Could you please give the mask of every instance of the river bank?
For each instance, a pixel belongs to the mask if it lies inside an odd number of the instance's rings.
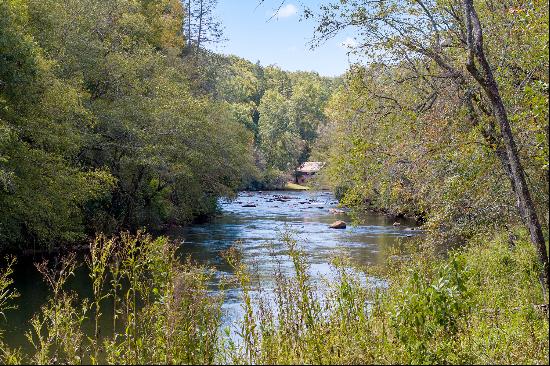
[[[238,241],[245,263],[254,264],[258,274],[267,287],[273,285],[273,260],[281,260],[285,268],[290,269],[290,263],[279,240],[284,231],[294,232],[303,244],[303,248],[311,263],[312,272],[317,279],[328,274],[330,260],[338,253],[345,252],[360,265],[381,263],[390,248],[409,235],[419,233],[406,230],[415,223],[404,220],[402,226],[394,226],[394,220],[381,215],[371,214],[359,225],[350,225],[344,230],[329,229],[329,225],[337,219],[351,223],[351,219],[347,212],[338,209],[338,202],[329,191],[262,191],[258,192],[242,192],[233,200],[220,201],[221,214],[208,222],[182,227],[172,227],[162,233],[179,244],[178,255],[181,259],[189,256],[200,264],[213,265],[216,269],[214,288],[221,277],[233,275],[233,271],[220,254]],[[48,295],[48,288],[32,264],[43,258],[39,256],[20,257],[14,273],[15,286],[21,294],[20,309],[9,317],[6,335],[18,346],[22,347],[28,343],[23,333],[28,327],[28,321],[41,307]],[[90,298],[92,290],[88,280],[89,273],[85,266],[80,266],[68,284],[69,288],[83,298]],[[238,316],[241,303],[239,288],[227,292],[224,310],[227,314],[226,321]],[[88,243],[79,247],[79,257],[83,259],[90,247]],[[106,315],[104,328],[109,329],[111,321]],[[48,255],[51,261],[57,256]]]
[[[94,360],[111,364],[309,364],[432,363],[436,364],[461,363],[543,363],[548,357],[548,314],[540,290],[532,285],[537,275],[535,254],[524,236],[510,249],[506,237],[484,238],[443,258],[413,246],[396,248],[400,256],[386,258],[382,264],[364,268],[353,265],[356,255],[331,256],[334,260],[321,266],[317,266],[319,247],[289,231],[283,231],[279,239],[263,248],[237,242],[227,246],[218,242],[219,256],[224,264],[209,266],[179,258],[174,253],[186,243],[173,246],[167,239],[124,235],[114,239],[100,239],[95,246],[94,272],[85,273],[77,285],[88,284],[88,294],[77,291],[74,286],[84,268],[72,259],[58,264],[53,283],[64,283],[62,291],[45,289],[48,300],[33,319],[34,332],[27,323],[26,335],[31,335],[35,345],[11,346],[16,341],[10,328],[3,335],[5,343],[0,342],[0,359],[6,363],[89,363]],[[122,276],[124,285],[111,287],[115,273]],[[111,283],[103,290],[91,285],[98,279]],[[9,322],[19,310],[7,309],[1,304]],[[272,264],[269,275],[259,267],[265,260]],[[29,298],[25,296],[12,302],[27,305]],[[332,275],[317,276],[326,268]],[[34,295],[40,294],[40,287],[35,283]],[[94,327],[97,311],[103,314]],[[108,315],[113,313],[119,314],[116,321]]]

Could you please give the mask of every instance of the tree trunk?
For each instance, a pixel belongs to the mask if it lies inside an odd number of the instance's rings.
[[[473,0],[464,0],[463,4],[469,54],[467,68],[470,73],[483,88],[492,105],[494,115],[500,127],[500,131],[508,160],[512,182],[517,200],[518,208],[529,230],[531,240],[536,249],[539,260],[543,267],[541,278],[544,292],[548,291],[549,281],[549,275],[548,256],[544,236],[526,180],[524,170],[521,163],[505,106],[500,94],[498,86],[484,52],[482,30],[477,13],[473,5]],[[480,71],[475,64],[475,60],[479,61]]]
[[[187,18],[188,35],[188,39],[187,41],[189,49],[192,45],[191,23],[192,21],[191,2],[191,0],[188,0],[187,4],[188,20]]]
[[[512,190],[515,196],[516,194],[516,185],[510,165],[506,148],[502,142],[502,138],[500,138],[495,133],[495,129],[493,128],[489,131],[481,128],[481,132],[486,142],[492,146],[494,146],[496,156],[499,160],[506,175],[510,180]],[[467,107],[470,122],[475,128],[480,127],[481,124],[480,119],[475,110],[473,103],[473,95],[470,89],[465,94],[465,103]],[[518,205],[522,222],[527,223],[526,216],[522,206]],[[465,80],[461,80],[463,86],[466,84]]]
[[[203,16],[204,16],[203,11],[203,0],[200,0],[199,22],[199,25],[197,37],[197,49],[200,49],[200,46],[202,38],[202,34]]]

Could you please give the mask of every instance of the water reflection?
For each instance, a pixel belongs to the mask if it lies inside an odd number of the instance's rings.
[[[174,228],[165,233],[175,240],[181,242],[178,253],[182,257],[190,256],[199,263],[214,265],[217,271],[217,278],[231,274],[231,269],[219,254],[238,242],[244,261],[254,266],[264,291],[272,288],[275,262],[279,261],[284,271],[291,272],[291,264],[286,255],[286,248],[279,240],[282,233],[288,231],[294,232],[300,247],[308,256],[314,281],[330,275],[329,261],[338,253],[346,253],[352,260],[361,265],[381,262],[387,249],[396,244],[400,238],[417,233],[406,229],[414,223],[402,221],[400,226],[393,226],[393,221],[381,215],[372,214],[364,216],[361,225],[350,225],[344,230],[329,229],[328,225],[336,220],[351,221],[346,212],[334,214],[330,211],[338,206],[332,194],[328,192],[302,192],[242,192],[235,200],[221,202],[222,214],[210,222],[185,228]],[[21,296],[17,301],[19,310],[10,311],[5,326],[5,340],[12,346],[28,348],[24,333],[29,327],[29,320],[46,300],[49,291],[29,258],[18,263],[14,279]],[[92,292],[86,268],[81,266],[67,285],[82,298],[91,296]],[[226,291],[226,301],[224,306],[226,323],[239,316],[240,300],[239,288]],[[102,328],[107,335],[113,327],[107,303],[102,320]],[[89,319],[84,326],[91,332],[93,320]],[[216,289],[216,283],[212,283],[212,289]]]

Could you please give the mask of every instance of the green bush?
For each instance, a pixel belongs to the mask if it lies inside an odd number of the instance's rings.
[[[539,364],[548,361],[548,316],[536,305],[548,303],[548,298],[543,298],[538,278],[538,266],[535,253],[527,239],[518,241],[514,248],[509,248],[508,241],[501,238],[475,240],[466,248],[450,253],[446,259],[438,259],[424,250],[392,259],[383,269],[368,269],[364,272],[351,269],[349,260],[340,258],[333,263],[337,277],[323,289],[315,287],[308,274],[307,261],[292,238],[285,236],[284,240],[295,269],[293,277],[276,272],[275,305],[271,310],[267,299],[261,299],[255,306],[250,299],[250,287],[245,293],[244,307],[246,315],[241,330],[245,342],[241,348],[234,346],[230,353],[230,360],[237,363],[280,364],[361,364],[380,363],[407,364],[516,363]],[[369,275],[385,276],[388,288],[370,282]],[[243,264],[239,262],[236,273],[241,279],[250,277]]]
[[[380,268],[356,269],[349,258],[337,257],[332,264],[335,275],[331,280],[325,279],[321,286],[311,277],[307,258],[291,234],[282,236],[295,273],[287,274],[276,265],[274,292],[260,290],[256,297],[253,277],[237,248],[233,247],[223,254],[231,266],[242,291],[243,316],[236,324],[238,338],[220,332],[223,296],[210,293],[207,286],[212,277],[211,269],[177,259],[174,245],[164,238],[154,239],[139,233],[111,239],[101,236],[92,243],[88,262],[94,297],[88,301],[80,301],[63,286],[76,268],[75,256],[69,256],[55,268],[44,262],[38,268],[51,288],[51,298],[32,319],[28,338],[36,352],[27,356],[0,343],[0,362],[8,364],[37,363],[182,364],[210,364],[214,363],[257,364],[545,364],[549,356],[549,328],[547,307],[538,278],[539,269],[535,253],[525,235],[512,246],[504,237],[478,238],[465,247],[439,259],[425,249],[410,250],[390,257],[387,264]],[[10,288],[12,259],[0,276],[0,312],[6,313],[17,294]],[[99,334],[98,325],[107,300],[113,302],[113,326]],[[86,317],[96,321],[95,333],[88,335],[82,323]]]

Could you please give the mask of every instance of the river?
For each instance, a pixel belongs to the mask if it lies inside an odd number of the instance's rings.
[[[285,246],[278,240],[282,233],[289,231],[295,235],[300,247],[308,256],[312,278],[317,279],[331,274],[329,262],[338,253],[347,254],[356,264],[363,265],[382,262],[389,248],[397,244],[400,239],[419,233],[410,229],[415,223],[399,219],[401,225],[394,226],[394,221],[380,214],[365,215],[357,226],[349,224],[350,218],[346,212],[333,213],[338,204],[331,192],[323,191],[272,191],[268,192],[241,192],[235,200],[220,202],[221,214],[207,223],[169,230],[165,233],[174,240],[181,242],[179,253],[183,256],[191,255],[196,261],[213,265],[217,270],[217,278],[231,274],[231,269],[218,254],[233,245],[239,245],[244,261],[254,267],[263,286],[269,289],[273,282],[274,259],[279,260],[285,269],[290,270],[290,261],[285,255]],[[30,328],[29,321],[32,315],[37,312],[48,296],[48,289],[30,259],[23,259],[17,265],[14,276],[15,285],[21,295],[17,300],[18,309],[9,311],[2,327],[5,331],[4,339],[8,345],[29,349],[24,333]],[[240,302],[239,288],[227,290],[224,306],[224,323],[229,324],[239,316]],[[81,297],[91,297],[91,289],[86,268],[81,266],[67,285]],[[329,225],[336,220],[348,221],[347,229],[330,229]],[[111,320],[104,316],[102,322],[105,328],[109,328]],[[86,325],[91,332],[91,321]]]

